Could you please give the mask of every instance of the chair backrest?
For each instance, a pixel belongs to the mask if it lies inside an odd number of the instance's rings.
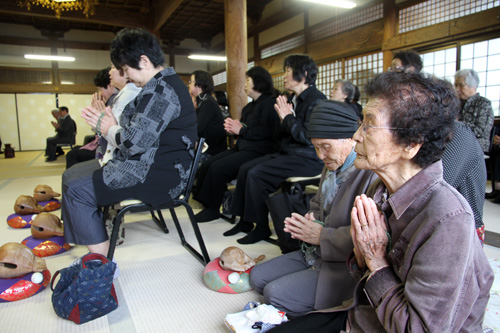
[[[193,184],[195,179],[199,163],[201,158],[203,147],[205,140],[205,138],[199,138],[199,139],[196,146],[195,147],[195,154],[193,160],[191,164],[191,169],[186,187],[184,194],[185,195],[181,198],[187,202],[191,193]]]
[[[497,131],[497,126],[493,125],[493,126],[490,132],[490,143],[488,153],[491,154],[493,146],[493,144],[494,136],[498,134]]]

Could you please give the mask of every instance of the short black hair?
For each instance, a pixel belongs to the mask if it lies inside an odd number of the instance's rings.
[[[112,67],[108,67],[103,69],[98,72],[94,79],[94,82],[95,86],[102,88],[107,88],[110,84],[110,77],[109,72],[111,68]]]
[[[407,67],[412,66],[415,68],[415,73],[420,73],[423,67],[423,63],[421,58],[419,54],[415,51],[410,49],[411,50],[402,50],[397,52],[393,55],[393,59],[400,59],[403,65],[403,66]]]
[[[149,32],[140,28],[125,28],[120,30],[112,42],[110,50],[111,60],[117,69],[121,69],[124,65],[140,70],[139,62],[142,55],[147,56],[153,65],[157,67],[164,65],[164,54],[157,38]]]
[[[305,83],[310,85],[314,84],[317,77],[318,69],[315,63],[312,58],[308,55],[304,54],[293,54],[286,57],[284,61],[283,70],[284,68],[285,72],[287,67],[292,69],[293,73],[293,80],[300,82],[305,76]]]
[[[274,93],[274,87],[271,75],[266,69],[260,66],[254,66],[246,72],[246,76],[252,78],[253,83],[254,87],[253,88],[254,90],[263,94],[268,94],[270,95]]]
[[[69,111],[68,107],[64,106],[63,106],[59,107],[60,112],[61,111],[64,111],[68,113],[69,113]]]
[[[428,75],[413,73],[391,72],[385,72],[375,76],[365,87],[365,91],[369,99],[381,99],[387,107],[383,109],[388,113],[390,127],[393,127],[394,139],[396,143],[402,145],[423,144],[413,160],[416,164],[423,168],[439,160],[444,152],[445,146],[451,137],[456,116],[458,112],[460,103],[450,82]]]
[[[207,93],[211,94],[211,93],[214,89],[214,84],[212,76],[209,72],[201,70],[197,70],[192,73],[193,76],[194,74],[195,82],[195,86],[197,86],[201,88],[203,93]]]
[[[354,86],[355,90],[354,95],[352,99],[352,101],[356,103],[357,102],[359,101],[361,96],[360,91],[358,87],[359,86]]]

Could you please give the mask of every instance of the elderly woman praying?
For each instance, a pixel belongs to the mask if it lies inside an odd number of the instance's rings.
[[[352,298],[341,306],[306,315],[277,327],[274,332],[299,332],[306,328],[315,332],[339,332],[344,330],[354,332],[446,332],[471,331],[480,332],[491,285],[493,281],[493,274],[475,231],[473,214],[467,202],[456,190],[443,180],[441,156],[452,130],[459,103],[450,84],[443,80],[416,74],[386,72],[375,77],[365,88],[369,100],[363,111],[364,119],[354,136],[356,153],[355,168],[373,170],[380,178],[367,193],[356,198],[351,214],[351,235],[355,249],[347,260],[352,276],[358,279]]]

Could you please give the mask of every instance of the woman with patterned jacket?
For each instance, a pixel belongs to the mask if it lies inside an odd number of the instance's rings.
[[[100,208],[122,200],[134,198],[155,206],[177,198],[186,185],[194,152],[194,145],[197,139],[195,110],[185,85],[172,68],[163,68],[164,56],[158,41],[153,35],[142,29],[126,29],[119,32],[111,45],[111,59],[116,68],[123,70],[127,78],[142,89],[134,101],[125,107],[118,124],[109,108],[103,114],[91,107],[82,109],[82,117],[103,136],[113,132],[117,148],[112,159],[102,168],[90,166],[86,162],[69,169],[74,171],[78,168],[79,173],[63,174],[63,202],[62,217],[65,229],[66,242],[86,245],[90,252],[106,255],[109,248],[109,242]]]

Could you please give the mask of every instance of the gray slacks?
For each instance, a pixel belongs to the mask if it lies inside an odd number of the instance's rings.
[[[102,212],[97,202],[92,178],[93,172],[101,167],[97,159],[79,163],[64,171],[62,178],[62,198],[61,217],[64,227],[64,235],[66,242],[82,245],[92,245],[101,243],[107,240],[108,238],[102,216]]]
[[[266,304],[270,304],[282,311],[285,311],[288,316],[292,318],[301,316],[310,311],[314,310],[316,291],[319,275],[319,270],[311,268],[306,262],[302,251],[298,250],[280,256],[255,266],[250,273],[250,284],[254,290],[263,295]]]

